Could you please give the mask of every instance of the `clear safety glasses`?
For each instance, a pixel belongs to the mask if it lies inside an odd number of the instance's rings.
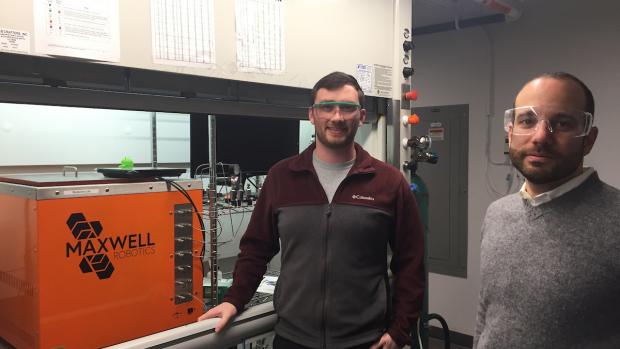
[[[588,135],[592,127],[593,117],[591,113],[578,110],[566,110],[555,107],[539,106],[525,106],[506,110],[504,117],[504,128],[508,133],[511,129],[513,135],[533,135],[545,120],[546,126],[549,133],[568,137],[582,137]]]
[[[312,109],[313,108],[318,111],[321,115],[332,116],[338,110],[342,116],[346,117],[355,115],[356,112],[361,109],[361,105],[353,102],[331,101],[326,101],[318,103],[312,105]]]

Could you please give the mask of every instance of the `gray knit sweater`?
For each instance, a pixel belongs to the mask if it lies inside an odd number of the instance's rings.
[[[479,349],[496,348],[504,349],[533,348],[620,348],[620,190],[603,183],[594,172],[583,184],[565,194],[535,208],[517,194],[510,195],[490,204],[483,224],[481,254],[481,287],[474,347]]]

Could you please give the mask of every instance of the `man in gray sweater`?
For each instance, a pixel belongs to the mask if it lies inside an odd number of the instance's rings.
[[[593,126],[594,100],[591,92],[583,82],[568,73],[543,74],[527,83],[517,95],[513,108],[505,112],[505,127],[509,137],[510,159],[526,180],[520,192],[505,197],[489,205],[483,225],[481,253],[481,288],[474,344],[474,348],[620,348],[620,191],[602,182],[593,168],[583,168],[583,158],[593,147],[598,131]]]

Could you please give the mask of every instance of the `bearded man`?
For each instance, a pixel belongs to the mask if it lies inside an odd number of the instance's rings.
[[[592,149],[598,134],[597,128],[592,126],[594,115],[594,99],[591,91],[583,82],[571,74],[561,72],[541,75],[527,83],[516,96],[513,108],[506,110],[504,123],[509,139],[509,155],[513,164],[526,180],[520,192],[505,197],[491,204],[487,211],[482,228],[481,261],[481,286],[474,343],[474,348],[482,349],[497,348],[620,348],[620,191],[602,182],[594,169],[582,166],[584,158]]]
[[[418,209],[408,183],[398,169],[374,158],[354,141],[356,131],[365,119],[364,94],[355,78],[345,73],[335,72],[320,79],[313,88],[308,113],[309,119],[315,128],[316,141],[300,154],[277,163],[270,169],[246,231],[240,243],[240,251],[233,275],[233,284],[221,304],[205,313],[200,319],[220,317],[215,329],[218,333],[248,302],[257,288],[270,260],[281,249],[281,269],[274,296],[274,307],[278,317],[273,345],[275,349],[334,348],[374,349],[379,348],[399,348],[410,343],[410,329],[420,315],[424,290],[423,245],[422,229]],[[391,285],[388,279],[387,252],[389,246],[392,252],[390,267],[393,277]]]

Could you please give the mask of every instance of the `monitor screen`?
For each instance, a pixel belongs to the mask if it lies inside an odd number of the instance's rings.
[[[299,120],[295,119],[276,118],[245,116],[217,116],[216,118],[216,159],[217,163],[234,164],[239,164],[241,172],[247,175],[266,173],[271,166],[283,159],[299,153]],[[192,177],[196,174],[196,168],[202,164],[208,164],[209,158],[208,116],[204,114],[192,114],[190,118],[191,156]]]

